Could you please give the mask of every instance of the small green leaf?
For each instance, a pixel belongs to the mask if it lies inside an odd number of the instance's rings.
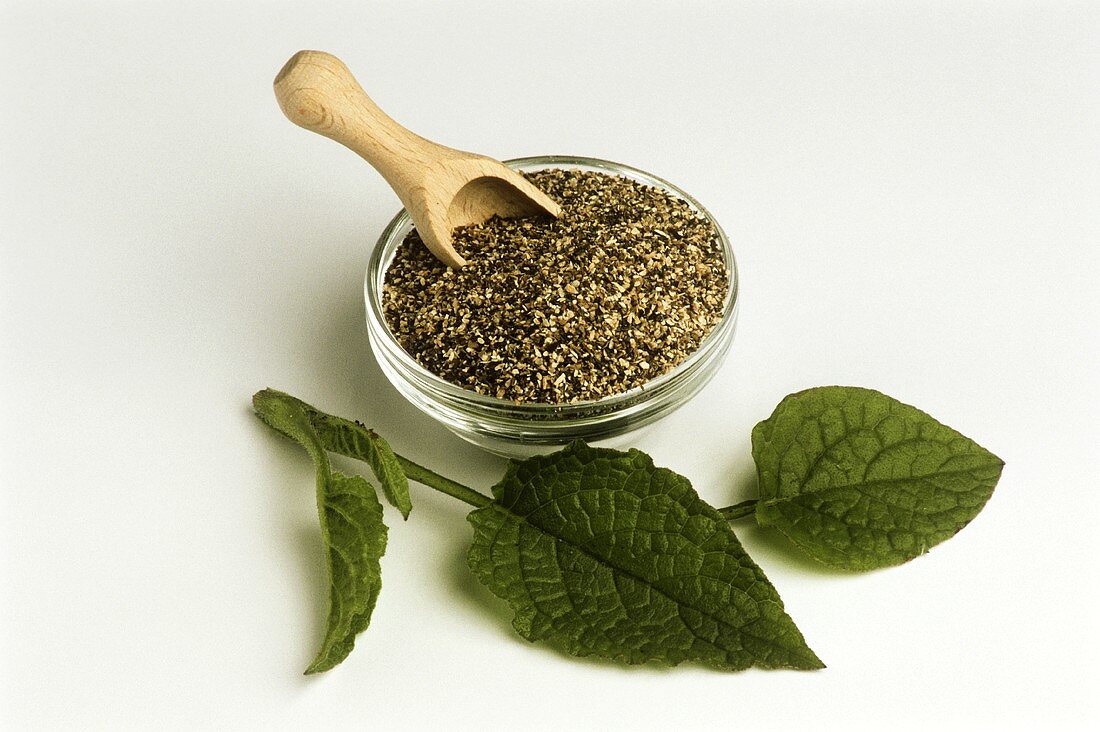
[[[551,641],[575,656],[597,655],[628,663],[699,661],[731,671],[751,666],[811,669],[823,667],[783,608],[782,600],[758,566],[748,557],[727,522],[696,494],[686,478],[657,466],[644,453],[591,448],[577,441],[561,452],[512,463],[502,481],[494,487],[494,502],[469,514],[476,535],[467,560],[474,573],[493,593],[509,602],[515,612],[514,627],[525,639]]]
[[[321,412],[302,403],[326,449],[368,463],[379,482],[387,501],[401,513],[406,521],[412,508],[408,480],[389,444],[378,434],[360,424]]]
[[[361,477],[332,472],[326,485],[322,512],[322,534],[325,538],[325,547],[330,580],[330,606],[325,637],[318,655],[304,673],[311,674],[329,670],[344,660],[353,648],[356,635],[367,629],[381,586],[380,558],[384,553],[387,540],[387,530],[382,518],[382,506],[370,484]]]
[[[768,420],[758,423],[752,432],[752,450],[758,473],[760,493],[755,515],[762,526],[774,526],[814,558],[831,566],[854,570],[865,570],[903,563],[956,534],[980,512],[992,493],[1005,463],[976,443],[919,410],[874,390],[852,387],[831,386],[811,389],[785,397]]]
[[[266,390],[260,393],[269,393],[298,406],[305,414],[326,450],[360,460],[368,463],[379,482],[388,502],[398,510],[406,521],[412,508],[408,480],[389,444],[379,435],[361,424],[327,414],[304,402],[281,392]]]
[[[279,392],[264,390],[253,397],[255,411],[268,425],[301,444],[312,457],[316,467],[318,508],[330,588],[325,637],[318,655],[306,670],[307,674],[327,671],[341,662],[352,650],[356,635],[368,627],[381,585],[380,559],[386,548],[387,530],[382,518],[382,508],[372,487],[360,476],[350,477],[332,470],[325,449],[302,402]]]

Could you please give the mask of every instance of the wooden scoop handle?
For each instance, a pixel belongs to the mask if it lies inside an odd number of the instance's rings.
[[[432,163],[455,151],[415,135],[388,116],[369,98],[345,64],[336,57],[325,52],[304,50],[294,55],[277,74],[274,84],[275,95],[282,111],[290,121],[301,127],[339,142],[362,157],[381,173],[408,209],[411,202],[407,196],[422,178],[422,171]]]

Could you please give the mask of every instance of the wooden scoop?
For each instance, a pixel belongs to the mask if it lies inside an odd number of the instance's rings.
[[[433,254],[450,267],[461,268],[466,262],[451,246],[451,231],[458,226],[480,223],[495,215],[507,218],[544,214],[560,216],[560,207],[523,177],[500,162],[487,157],[445,147],[413,134],[385,114],[366,94],[345,65],[338,58],[320,51],[299,51],[284,66],[274,80],[275,95],[284,114],[295,124],[341,143],[364,158],[386,179],[402,201],[421,237]]]

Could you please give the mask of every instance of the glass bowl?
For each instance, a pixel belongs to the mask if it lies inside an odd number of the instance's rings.
[[[382,294],[385,273],[399,245],[414,226],[406,210],[400,211],[384,230],[370,258],[365,281],[366,315],[370,345],[382,370],[391,383],[412,404],[462,438],[493,453],[508,457],[523,457],[551,451],[579,438],[591,444],[618,447],[633,433],[677,409],[697,393],[712,378],[726,356],[734,335],[738,301],[738,274],[730,242],[714,218],[690,195],[668,182],[643,171],[622,164],[597,159],[568,156],[541,156],[504,161],[518,172],[557,168],[615,174],[664,190],[686,202],[714,225],[722,250],[729,278],[721,319],[692,354],[672,370],[634,389],[597,400],[557,404],[516,402],[480,394],[451,383],[427,370],[405,351],[390,330],[383,315]]]

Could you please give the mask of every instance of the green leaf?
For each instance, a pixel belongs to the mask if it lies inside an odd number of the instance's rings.
[[[304,412],[325,449],[329,451],[367,462],[378,480],[389,503],[400,511],[406,521],[412,508],[407,477],[391,447],[381,436],[359,423],[324,413],[307,403],[283,393],[272,390],[266,390],[260,394],[276,395],[287,402],[295,404]]]
[[[326,671],[341,663],[353,649],[355,636],[368,628],[381,586],[380,558],[384,553],[387,540],[387,530],[382,518],[382,506],[370,484],[361,477],[332,472],[326,485],[321,520],[330,581],[330,600],[326,634],[316,658],[305,671],[306,675]]]
[[[854,570],[865,570],[903,563],[956,534],[980,512],[992,493],[1005,463],[976,443],[919,410],[871,389],[832,386],[811,389],[785,397],[768,420],[759,423],[752,432],[752,452],[757,467],[761,497],[755,515],[761,526],[774,526],[814,558],[832,566]]]
[[[700,661],[729,671],[753,666],[810,669],[823,667],[785,611],[776,590],[742,548],[726,521],[697,495],[686,478],[654,464],[645,453],[594,449],[577,441],[561,452],[512,463],[502,481],[494,487],[494,502],[469,514],[476,535],[467,560],[476,575],[493,593],[509,602],[516,614],[512,625],[527,640],[547,640],[577,656],[596,655],[628,663]]]
[[[320,651],[305,673],[309,674],[327,671],[341,662],[352,650],[356,635],[368,627],[381,585],[380,559],[386,548],[387,530],[382,518],[382,508],[372,487],[361,477],[344,475],[331,469],[325,449],[302,402],[279,392],[264,390],[253,397],[255,411],[267,424],[301,444],[313,459],[316,469],[318,510],[329,581],[329,604],[325,635]]]

